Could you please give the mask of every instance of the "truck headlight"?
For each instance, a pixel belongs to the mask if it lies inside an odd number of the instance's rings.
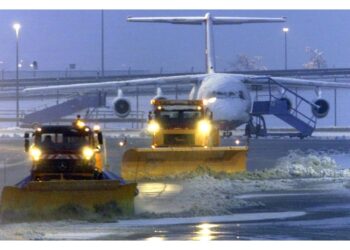
[[[155,121],[151,121],[148,123],[147,130],[148,132],[152,134],[153,134],[157,133],[160,129],[160,125]]]
[[[89,160],[91,159],[94,154],[94,150],[92,148],[88,147],[84,147],[82,152],[83,154],[84,159]]]
[[[100,125],[94,125],[93,127],[93,131],[100,131],[101,129]]]
[[[85,127],[85,123],[83,121],[79,120],[76,121],[76,126],[81,129],[81,128]]]
[[[198,129],[201,134],[209,134],[211,130],[212,127],[210,121],[206,120],[202,120],[198,122]]]
[[[36,161],[40,160],[41,154],[42,156],[42,151],[37,147],[36,146],[32,146],[30,149],[30,151],[29,151],[31,156],[34,161]]]

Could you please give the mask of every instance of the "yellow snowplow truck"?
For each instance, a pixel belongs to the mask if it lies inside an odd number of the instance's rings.
[[[121,178],[105,169],[105,150],[103,137],[98,125],[91,129],[79,118],[70,126],[42,126],[29,133],[25,133],[25,149],[32,161],[31,174],[14,186],[7,186],[2,190],[0,207],[1,221],[46,220],[71,218],[84,219],[93,219],[105,217],[127,216],[133,214],[134,208],[134,197],[137,192],[136,183],[127,183]]]
[[[217,173],[234,173],[246,170],[246,160],[248,147],[244,146],[220,146],[220,137],[219,130],[212,120],[212,113],[206,110],[202,100],[152,100],[153,110],[149,114],[149,118],[147,129],[152,137],[152,143],[150,148],[135,148],[127,150],[123,156],[121,167],[121,174],[124,179],[132,181],[150,179],[162,179],[168,177],[173,177],[196,172],[199,169],[205,169]]]

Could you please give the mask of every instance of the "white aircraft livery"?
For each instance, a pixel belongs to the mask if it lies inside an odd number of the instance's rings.
[[[319,88],[350,88],[350,84],[346,83],[317,81],[313,80],[306,80],[281,77],[274,77],[239,74],[217,73],[215,69],[213,35],[213,25],[241,24],[264,23],[271,23],[284,22],[285,18],[232,17],[213,17],[208,12],[205,16],[193,17],[129,17],[127,20],[131,22],[155,22],[160,23],[205,25],[206,37],[206,62],[207,72],[204,74],[196,74],[127,80],[92,83],[86,83],[30,88],[23,90],[26,92],[71,89],[71,90],[84,89],[120,88],[131,86],[158,86],[156,98],[163,98],[160,87],[165,85],[186,84],[193,83],[193,87],[189,96],[190,99],[202,99],[208,108],[213,114],[213,120],[219,124],[221,129],[226,131],[231,130],[249,121],[252,104],[248,85],[256,85],[267,86],[269,81],[272,79],[287,87],[299,87],[316,88],[318,95],[317,104],[319,108],[314,114],[319,117],[323,117],[328,113],[329,105],[325,100],[321,99]],[[129,114],[131,105],[127,98],[123,97],[121,91],[118,91],[118,96],[113,101],[112,105],[117,116],[121,117],[125,117]]]

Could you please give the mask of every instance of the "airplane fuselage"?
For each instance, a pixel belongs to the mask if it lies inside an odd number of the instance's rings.
[[[248,122],[250,118],[251,104],[251,99],[249,91],[246,86],[242,81],[245,76],[231,74],[217,73],[213,73],[203,79],[197,91],[192,91],[189,98],[201,99],[205,102],[207,107],[213,114],[213,118],[216,123],[219,124],[221,129],[226,130],[232,130],[243,124]]]

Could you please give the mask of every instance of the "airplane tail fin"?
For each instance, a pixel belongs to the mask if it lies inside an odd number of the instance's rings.
[[[213,39],[212,29],[212,25],[244,24],[255,23],[266,23],[285,22],[286,19],[284,17],[280,18],[269,18],[247,17],[212,17],[209,12],[203,17],[141,17],[128,17],[127,21],[134,22],[145,22],[166,23],[177,24],[200,25],[205,22],[206,28],[206,61],[207,73],[215,73],[215,59]]]

